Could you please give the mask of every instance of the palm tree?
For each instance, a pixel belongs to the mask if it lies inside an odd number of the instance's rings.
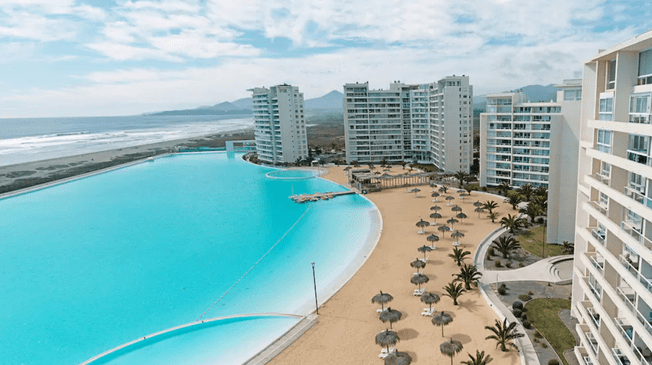
[[[484,209],[488,210],[490,214],[493,213],[493,209],[495,209],[498,207],[498,203],[492,200],[493,201],[486,201],[483,206]]]
[[[458,281],[464,283],[466,291],[470,290],[474,287],[478,285],[479,278],[483,275],[481,274],[474,265],[464,264],[461,268],[459,274],[452,274],[457,277],[453,281]]]
[[[525,208],[520,209],[520,213],[527,214],[530,219],[531,222],[534,223],[536,217],[541,215],[543,210],[542,210],[541,206],[537,204],[534,202],[529,202]]]
[[[447,286],[443,287],[443,288],[446,293],[442,295],[448,296],[453,299],[453,303],[454,305],[458,305],[457,299],[466,291],[463,287],[464,286],[460,283],[450,282]]]
[[[499,184],[498,188],[501,195],[505,196],[507,195],[507,191],[510,189],[510,186],[508,182],[507,181],[503,181]]]
[[[463,361],[462,360],[461,364],[468,365],[486,365],[493,360],[490,355],[486,355],[486,357],[485,358],[485,353],[484,351],[480,352],[479,350],[476,350],[476,355],[475,357],[470,354],[467,353],[471,360]]]
[[[445,195],[447,193],[448,187],[444,185],[443,185],[437,190],[443,195]]]
[[[356,160],[352,160],[351,163],[354,167],[360,167],[360,163]]]
[[[458,180],[460,184],[460,188],[464,186],[464,181],[469,179],[470,177],[471,176],[467,173],[463,171],[458,171],[452,176],[454,177]]]
[[[567,241],[563,241],[562,246],[563,244],[563,249],[561,250],[565,253],[569,254],[573,254],[574,252],[574,244]]]
[[[503,254],[503,258],[508,258],[511,252],[520,248],[519,242],[512,236],[501,236],[498,240],[493,242],[497,251]]]
[[[508,323],[507,319],[504,319],[502,323],[498,320],[495,320],[495,326],[485,326],[485,328],[493,333],[493,335],[488,336],[484,339],[493,339],[497,341],[497,347],[500,346],[501,351],[505,352],[509,351],[507,347],[508,345],[517,349],[518,348],[512,341],[525,335],[516,332],[516,322]]]
[[[499,213],[495,212],[490,212],[488,216],[492,221],[492,223],[495,223],[495,218],[496,220],[499,215]]]
[[[528,184],[525,185],[520,187],[518,190],[520,194],[524,195],[527,201],[530,201],[530,197],[531,197],[534,191],[532,185]]]
[[[516,215],[513,216],[509,213],[507,217],[503,217],[500,222],[501,226],[502,226],[509,229],[510,234],[515,234],[515,232],[519,229],[524,226],[522,219],[517,217]]]
[[[542,186],[540,186],[534,191],[534,195],[537,197],[544,197],[547,199],[548,190],[546,187]]]
[[[455,263],[459,266],[461,266],[462,262],[468,257],[465,257],[471,254],[471,252],[469,251],[463,251],[463,249],[457,247],[453,249],[453,253],[448,255],[448,256],[452,258]]]
[[[511,194],[506,200],[506,202],[512,206],[513,210],[516,210],[519,203],[521,203],[522,199],[521,201],[520,195],[516,194]]]

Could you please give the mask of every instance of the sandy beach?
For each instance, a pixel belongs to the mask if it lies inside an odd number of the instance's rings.
[[[447,254],[452,253],[453,241],[448,231],[444,236],[434,227],[426,228],[427,233],[436,233],[441,239],[436,244],[437,250],[429,253],[430,261],[423,271],[430,279],[424,288],[441,296],[441,301],[433,306],[438,311],[445,311],[451,314],[453,321],[443,329],[446,337],[442,338],[441,329],[431,324],[431,318],[420,315],[427,306],[411,293],[417,287],[409,282],[415,270],[409,263],[423,256],[416,248],[428,243],[425,235],[417,234],[416,222],[422,219],[430,221],[430,206],[439,205],[443,216],[437,223],[442,223],[455,214],[442,198],[433,204],[429,187],[424,186],[418,197],[402,188],[392,189],[366,195],[380,210],[383,220],[383,232],[376,248],[364,265],[345,286],[320,308],[317,324],[275,358],[270,364],[380,364],[379,354],[382,347],[374,343],[376,334],[390,327],[380,321],[376,312],[379,305],[370,303],[370,299],[381,290],[394,296],[389,306],[402,312],[404,317],[392,326],[400,338],[396,349],[410,353],[414,364],[450,364],[450,358],[440,353],[439,345],[450,337],[463,343],[464,348],[454,359],[455,365],[469,358],[467,353],[475,354],[476,350],[485,351],[495,359],[491,364],[512,365],[521,364],[516,350],[504,354],[497,349],[495,340],[484,340],[490,333],[483,326],[492,325],[497,316],[476,289],[461,296],[458,306],[454,306],[452,299],[443,295],[443,289],[460,269]],[[479,219],[472,202],[494,200],[500,205],[497,211],[503,216],[513,211],[499,199],[476,192],[462,201],[454,188],[448,193],[456,198],[453,202],[461,206],[469,217],[454,227],[466,235],[460,241],[464,248],[474,254],[478,244],[486,235],[499,226],[483,214]],[[348,179],[341,167],[332,167],[324,178],[345,185]],[[391,173],[403,172],[400,167],[395,167]],[[471,264],[472,254],[466,262]]]

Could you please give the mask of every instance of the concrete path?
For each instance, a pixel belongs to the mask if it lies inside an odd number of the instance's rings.
[[[499,282],[522,281],[546,281],[556,283],[572,279],[572,263],[573,255],[566,255],[564,256],[555,256],[540,260],[526,267],[508,270],[482,270],[482,282],[487,284]]]

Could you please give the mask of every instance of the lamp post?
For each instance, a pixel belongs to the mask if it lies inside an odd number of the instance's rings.
[[[316,285],[315,266],[315,262],[311,262],[313,275],[314,293],[315,299],[316,314],[318,315],[318,305],[317,292]]]

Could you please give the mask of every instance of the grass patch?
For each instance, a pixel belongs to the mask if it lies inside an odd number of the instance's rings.
[[[521,233],[517,238],[521,247],[527,251],[531,254],[536,256],[541,257],[542,251],[542,234],[545,227],[541,226],[540,227],[536,227],[526,230],[530,232],[529,237],[526,232]],[[550,244],[546,244],[545,251],[545,257],[564,255],[563,249],[563,245]]]
[[[525,307],[527,309],[528,319],[532,324],[546,339],[549,342],[564,364],[568,365],[563,355],[564,351],[573,348],[576,344],[575,338],[558,316],[558,312],[562,309],[570,309],[571,303],[569,300],[561,299],[536,299],[527,303]]]

